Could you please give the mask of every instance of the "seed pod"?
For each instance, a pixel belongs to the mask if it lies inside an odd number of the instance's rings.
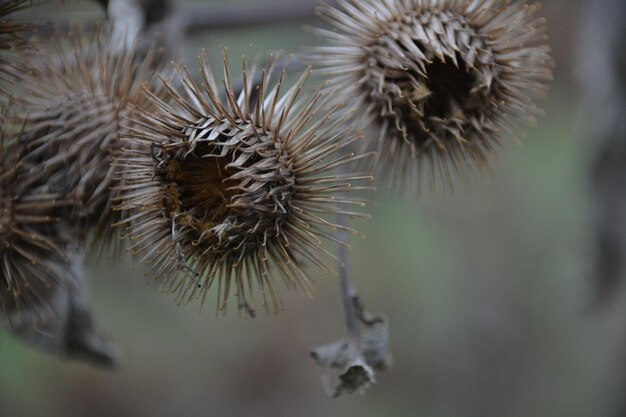
[[[24,157],[24,161],[39,168],[27,181],[35,182],[45,178],[51,192],[76,195],[80,202],[65,214],[66,222],[74,228],[76,242],[86,241],[86,231],[95,230],[95,238],[91,249],[107,247],[113,240],[112,223],[119,220],[112,211],[110,203],[113,178],[110,166],[111,154],[120,147],[119,131],[136,104],[143,104],[142,83],[153,85],[158,81],[156,75],[159,68],[159,52],[153,49],[146,57],[127,49],[115,54],[111,53],[107,36],[102,32],[86,34],[79,31],[53,40],[54,55],[40,49],[30,63],[32,71],[24,82],[24,112],[14,117],[25,124],[22,142],[28,151]]]
[[[329,123],[330,114],[316,114],[326,98],[318,92],[307,97],[300,97],[309,74],[308,70],[287,92],[282,92],[286,69],[277,80],[271,80],[272,66],[265,67],[259,85],[253,84],[254,72],[244,61],[242,92],[235,94],[226,55],[224,59],[224,98],[220,96],[205,54],[200,59],[203,85],[198,85],[186,71],[180,71],[181,92],[166,83],[171,99],[169,103],[152,96],[158,110],[144,112],[128,135],[129,144],[114,163],[123,185],[118,208],[129,215],[121,224],[133,240],[132,252],[140,256],[140,261],[150,265],[146,275],[162,282],[162,290],[175,293],[180,304],[199,298],[204,300],[210,286],[217,282],[217,310],[225,313],[230,294],[234,289],[241,314],[253,315],[255,310],[253,286],[260,288],[263,307],[277,313],[282,308],[275,283],[278,275],[285,284],[307,294],[311,292],[311,280],[303,269],[303,261],[307,260],[328,272],[323,257],[335,257],[322,246],[322,238],[337,242],[332,233],[340,228],[355,232],[324,219],[328,215],[340,214],[362,217],[359,213],[344,210],[341,206],[349,205],[364,206],[363,199],[344,196],[344,192],[368,188],[359,184],[372,178],[368,175],[356,173],[343,174],[334,172],[337,167],[346,166],[368,156],[356,156],[345,148],[359,138],[351,130]]]
[[[64,207],[76,203],[64,195],[51,192],[44,182],[31,183],[28,187],[23,179],[29,175],[34,167],[23,165],[15,140],[5,139],[5,134],[1,132],[0,161],[0,314],[2,325],[13,329],[25,327],[41,326],[56,316],[49,302],[59,288],[67,289],[77,285],[70,272],[69,258],[65,255],[66,243],[57,230],[58,221]]]
[[[547,81],[552,78],[552,62],[546,42],[545,19],[537,17],[538,6],[514,0],[342,0],[337,7],[321,6],[320,15],[332,25],[334,30],[317,29],[316,33],[326,40],[327,46],[314,48],[311,59],[341,92],[336,99],[351,104],[345,109],[361,116],[356,123],[364,130],[375,132],[365,142],[367,150],[376,150],[379,155],[373,171],[388,180],[396,191],[419,189],[421,183],[429,178],[432,189],[438,185],[450,189],[456,180],[468,186],[471,180],[490,172],[507,140],[518,136],[517,120],[535,123],[535,115],[540,113],[533,100],[545,94]]]

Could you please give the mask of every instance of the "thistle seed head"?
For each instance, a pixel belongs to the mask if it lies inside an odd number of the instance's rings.
[[[224,60],[224,95],[220,94],[204,53],[200,59],[202,84],[197,84],[185,70],[180,70],[181,92],[165,82],[171,99],[166,101],[151,96],[158,110],[144,112],[127,135],[129,146],[124,148],[114,165],[123,184],[118,209],[129,214],[121,224],[133,240],[132,252],[150,265],[147,275],[155,280],[162,280],[163,291],[176,293],[179,304],[206,297],[210,286],[217,284],[217,310],[225,312],[231,292],[235,292],[240,313],[252,315],[255,310],[253,287],[259,287],[263,307],[278,312],[281,308],[276,285],[278,277],[287,285],[307,294],[311,291],[311,280],[303,269],[305,259],[327,272],[323,257],[335,257],[322,246],[322,239],[337,241],[333,234],[340,227],[324,217],[339,213],[360,217],[359,213],[344,210],[341,206],[364,205],[362,199],[343,196],[343,192],[368,188],[359,184],[372,178],[368,175],[335,173],[335,169],[367,157],[355,155],[345,148],[359,138],[348,129],[329,122],[330,114],[316,114],[325,99],[319,91],[306,97],[301,94],[309,74],[307,70],[291,88],[284,91],[285,69],[277,80],[271,77],[273,70],[271,64],[262,71],[260,84],[253,83],[255,72],[244,59],[243,88],[239,94],[234,91],[226,53]]]
[[[16,141],[5,138],[5,134],[1,132],[0,149],[0,317],[8,323],[8,327],[41,325],[54,315],[49,302],[57,289],[71,287],[76,285],[70,273],[69,259],[65,254],[66,241],[58,234],[57,224],[64,208],[76,203],[65,195],[51,192],[44,182],[26,185],[24,179],[34,167],[23,164]]]
[[[156,89],[159,52],[153,49],[146,57],[127,49],[113,55],[110,51],[108,38],[101,31],[90,35],[78,31],[53,41],[55,54],[51,55],[43,50],[38,51],[30,64],[32,70],[24,83],[23,112],[13,117],[26,125],[20,141],[27,150],[24,161],[39,168],[26,181],[35,182],[44,177],[52,192],[75,195],[80,201],[63,216],[74,226],[78,240],[84,241],[86,231],[95,230],[94,248],[103,249],[113,241],[112,223],[120,220],[112,210],[110,202],[113,177],[110,165],[112,153],[122,145],[119,139],[120,130],[136,105],[145,104],[142,86],[144,82]]]
[[[537,16],[538,6],[515,0],[342,0],[337,7],[322,6],[319,14],[334,26],[334,31],[319,29],[315,31],[328,42],[326,46],[315,48],[311,58],[341,91],[337,99],[350,104],[346,111],[357,109],[358,123],[363,130],[376,132],[365,142],[368,149],[378,151],[375,173],[389,180],[394,189],[401,191],[409,184],[417,188],[429,176],[432,188],[439,184],[449,189],[456,180],[467,186],[474,177],[490,171],[506,138],[518,136],[517,123],[520,119],[532,123],[540,112],[533,100],[546,94],[546,84],[552,77],[552,62],[546,42],[545,20]]]

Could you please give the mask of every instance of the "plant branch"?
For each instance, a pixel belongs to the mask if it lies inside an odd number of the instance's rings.
[[[374,369],[384,369],[391,364],[391,359],[388,349],[388,323],[383,317],[370,314],[364,310],[359,300],[358,293],[351,276],[349,248],[344,245],[338,245],[337,253],[340,264],[340,286],[346,330],[346,336],[338,341],[316,348],[310,353],[323,370],[323,380],[327,393],[333,397],[362,391],[375,381]],[[347,242],[349,235],[348,231],[349,216],[339,214],[337,220],[337,236],[340,241]],[[339,383],[332,387],[329,381],[329,372],[332,368],[340,371]],[[343,166],[341,174],[347,174],[347,167]]]
[[[349,257],[349,249],[343,245],[338,245],[338,258],[343,264],[340,270],[340,284],[345,323],[348,337],[350,341],[358,345],[360,338],[360,330],[358,324],[357,312],[355,306],[355,301],[358,296],[357,292],[350,274]],[[345,229],[348,225],[348,217],[340,214],[337,222],[339,226],[338,239],[342,241],[347,241],[348,234]]]
[[[175,15],[178,30],[187,34],[213,30],[238,28],[250,26],[263,25],[307,19],[315,16],[316,5],[320,3],[316,0],[301,0],[297,1],[281,0],[280,1],[240,4],[227,4],[212,6],[201,5],[189,6],[181,10],[174,10],[170,12]],[[52,36],[59,28],[66,31],[70,28],[71,22],[62,22],[39,26],[38,35],[45,37]],[[97,24],[93,22],[87,22],[84,28],[91,29],[95,28]],[[149,16],[149,11],[144,11],[144,15]],[[168,16],[159,16],[160,21]],[[331,0],[325,2],[331,4],[335,2]]]
[[[280,1],[221,5],[217,7],[194,6],[182,12],[182,20],[187,33],[216,29],[234,28],[305,19],[315,16],[315,7],[319,4],[319,0],[301,0],[297,1],[281,0]]]

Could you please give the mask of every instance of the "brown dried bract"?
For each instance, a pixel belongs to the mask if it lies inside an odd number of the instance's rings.
[[[0,95],[5,97],[10,96],[15,88],[20,76],[26,71],[19,59],[30,46],[28,39],[30,33],[34,28],[33,24],[21,21],[20,16],[20,12],[29,7],[33,2],[29,0],[0,0]]]
[[[51,191],[44,182],[32,182],[28,184],[25,180],[36,168],[24,162],[17,143],[19,139],[15,136],[9,137],[4,133],[0,133],[2,137],[0,148],[0,315],[3,325],[13,328],[19,326],[40,326],[55,318],[55,313],[51,308],[50,301],[58,287],[68,289],[77,285],[70,271],[69,260],[65,253],[67,242],[58,228],[59,220],[64,208],[76,203],[67,196]]]
[[[263,70],[260,85],[252,84],[256,71],[244,62],[242,92],[234,92],[226,55],[224,61],[224,94],[220,94],[205,55],[201,59],[201,84],[196,83],[186,70],[181,70],[180,83],[184,92],[167,84],[171,100],[164,101],[152,96],[158,111],[145,111],[128,134],[128,145],[114,163],[120,179],[124,181],[118,209],[128,214],[121,224],[133,241],[132,252],[150,266],[147,276],[162,282],[163,291],[176,293],[180,304],[198,298],[204,299],[212,285],[217,285],[217,309],[224,312],[232,291],[236,294],[239,309],[245,315],[253,315],[255,310],[253,287],[259,287],[263,307],[278,313],[281,307],[276,286],[278,277],[288,286],[310,294],[312,281],[303,268],[307,260],[328,272],[323,257],[335,257],[322,246],[322,239],[337,241],[333,233],[341,227],[324,218],[339,213],[362,218],[359,213],[340,208],[345,205],[364,206],[362,199],[343,196],[345,192],[367,188],[359,184],[372,179],[370,175],[357,173],[337,174],[335,169],[367,157],[354,155],[346,147],[359,138],[351,130],[329,122],[331,111],[317,115],[326,98],[319,92],[306,96],[301,93],[310,72],[306,71],[292,87],[284,91],[285,70],[273,81],[271,64]]]
[[[389,181],[395,190],[419,190],[420,184],[429,180],[432,189],[439,185],[450,190],[456,180],[468,186],[473,179],[491,171],[508,139],[518,137],[517,120],[533,123],[540,112],[533,100],[546,94],[546,84],[552,77],[552,62],[546,42],[546,21],[536,15],[540,6],[513,0],[342,0],[337,7],[322,6],[319,14],[334,27],[333,31],[317,29],[316,33],[326,40],[327,46],[314,48],[311,59],[340,91],[336,100],[350,104],[344,110],[358,116],[356,123],[365,131],[373,131],[366,142],[366,150],[376,150],[379,155],[374,171]]]
[[[111,192],[114,182],[110,165],[113,153],[121,147],[120,132],[136,105],[148,105],[142,90],[144,83],[158,91],[157,73],[160,68],[160,52],[152,49],[146,56],[131,49],[113,52],[103,28],[95,33],[84,33],[80,30],[67,34],[62,34],[52,41],[52,53],[46,49],[38,50],[29,63],[32,72],[24,80],[23,109],[12,117],[25,125],[21,141],[27,152],[24,156],[25,161],[39,168],[27,180],[33,182],[45,178],[51,192],[76,195],[80,202],[64,214],[66,222],[74,228],[76,242],[84,242],[88,231],[95,231],[95,238],[90,246],[91,250],[107,248],[115,237],[111,225],[120,219],[111,206]]]

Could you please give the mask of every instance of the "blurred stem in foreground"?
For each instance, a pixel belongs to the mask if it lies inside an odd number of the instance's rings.
[[[593,117],[587,132],[592,142],[598,144],[595,160],[590,175],[591,197],[594,211],[594,235],[593,262],[591,273],[595,289],[592,299],[593,305],[603,305],[613,297],[623,285],[626,280],[626,197],[625,189],[626,179],[626,59],[623,53],[623,43],[626,36],[626,3],[622,0],[589,0],[584,11],[585,20],[585,29],[582,41],[581,71],[580,75],[584,93],[586,107],[593,110]]]
[[[626,281],[626,57],[624,53],[624,40],[626,36],[626,2],[622,0],[587,0],[583,9],[584,22],[580,61],[581,70],[579,74],[584,94],[585,105],[589,119],[587,134],[591,142],[597,144],[596,155],[590,174],[590,196],[594,217],[592,225],[592,262],[589,271],[593,290],[590,307],[601,308],[618,299],[624,303],[624,285]],[[626,375],[623,364],[615,367],[616,381],[623,381],[612,391],[622,393],[626,382]],[[626,402],[623,395],[617,395],[615,417],[626,417]]]

